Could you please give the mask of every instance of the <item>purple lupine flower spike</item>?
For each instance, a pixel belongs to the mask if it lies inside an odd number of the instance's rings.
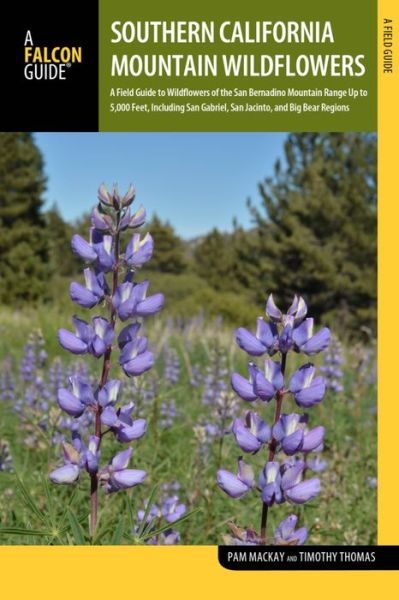
[[[239,347],[251,356],[273,355],[279,352],[280,360],[266,359],[263,370],[253,363],[249,363],[249,380],[237,373],[232,374],[231,385],[235,393],[244,400],[255,404],[257,400],[274,404],[274,420],[271,429],[255,411],[247,411],[244,420],[235,418],[231,430],[240,449],[249,454],[267,452],[267,458],[259,477],[259,487],[249,485],[240,477],[222,469],[218,471],[217,479],[220,487],[233,498],[240,498],[250,491],[259,491],[262,503],[260,532],[234,526],[237,533],[232,543],[246,543],[252,545],[265,544],[267,537],[267,520],[269,507],[286,502],[301,504],[313,499],[320,492],[320,479],[306,477],[307,470],[322,471],[326,462],[309,455],[314,452],[320,453],[323,447],[325,431],[321,424],[310,428],[308,415],[281,412],[286,397],[291,395],[300,408],[309,408],[320,402],[324,397],[326,386],[324,378],[317,375],[315,365],[307,363],[296,370],[287,385],[285,381],[287,358],[290,352],[312,355],[325,350],[330,340],[330,332],[326,327],[313,334],[313,318],[307,318],[308,307],[304,299],[296,294],[285,315],[270,294],[266,304],[266,316],[269,322],[259,316],[255,334],[241,327],[236,330],[236,341]],[[282,521],[274,532],[273,543],[277,545],[292,544],[303,544],[307,537],[306,527],[297,528],[297,516],[291,515]],[[279,463],[276,456],[284,453],[288,458]]]
[[[138,377],[154,365],[154,353],[148,349],[147,337],[137,335],[141,324],[129,320],[153,315],[163,307],[164,299],[162,294],[147,295],[149,281],[136,283],[134,279],[135,271],[151,258],[154,242],[149,232],[142,239],[139,233],[134,233],[127,245],[125,253],[121,252],[123,232],[140,226],[145,221],[145,210],[141,207],[132,216],[130,207],[135,197],[135,189],[130,185],[124,197],[120,195],[116,183],[109,193],[103,184],[98,191],[99,202],[92,212],[89,242],[77,234],[73,236],[71,244],[74,253],[91,266],[83,269],[85,285],[72,281],[70,288],[71,299],[81,307],[90,309],[100,304],[108,311],[108,315],[95,315],[90,324],[77,317],[73,317],[75,333],[62,328],[58,331],[59,344],[73,354],[90,354],[103,361],[98,384],[88,383],[88,374],[74,373],[70,375],[68,388],[62,382],[57,391],[58,404],[67,417],[62,417],[74,436],[71,445],[64,441],[64,465],[52,471],[50,478],[55,483],[73,483],[77,481],[81,472],[85,470],[91,478],[91,502],[90,531],[94,537],[97,520],[98,486],[103,485],[107,494],[136,486],[144,481],[146,474],[144,470],[127,468],[132,454],[132,447],[119,452],[105,467],[101,467],[101,448],[105,434],[114,435],[117,441],[125,444],[141,438],[146,433],[147,423],[143,418],[134,418],[134,402],[121,404],[120,392],[121,382],[117,379],[108,379],[112,364],[118,364],[113,355],[115,351],[119,352],[118,362],[129,377]],[[119,330],[119,321],[129,322]],[[90,425],[95,430],[87,436]],[[85,436],[80,435],[84,425]],[[122,270],[125,277],[120,280]],[[116,338],[118,343],[116,349],[114,342]]]

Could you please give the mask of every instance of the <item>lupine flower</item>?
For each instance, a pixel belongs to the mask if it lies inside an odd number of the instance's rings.
[[[179,497],[175,492],[181,487],[177,482],[170,484],[163,484],[161,487],[163,493],[159,504],[153,504],[148,511],[147,520],[144,529],[144,533],[150,533],[155,530],[161,525],[163,520],[172,525],[185,514],[187,509],[185,504],[180,501]],[[147,539],[146,543],[152,545],[175,545],[180,539],[180,533],[170,528],[158,535]],[[139,510],[137,514],[138,522],[138,529],[142,524],[145,514],[145,510]],[[145,504],[147,510],[148,500]],[[170,494],[173,489],[174,493]]]
[[[132,402],[116,410],[113,406],[107,406],[103,411],[101,415],[101,420],[103,424],[107,426],[115,433],[118,440],[123,443],[130,442],[143,436],[147,427],[147,423],[145,419],[139,418],[134,420],[131,418],[131,414],[134,408],[134,403]]]
[[[128,449],[118,453],[110,462],[108,466],[99,472],[99,479],[101,483],[105,487],[105,491],[109,493],[133,487],[143,482],[146,476],[146,472],[142,470],[130,469],[127,468],[133,449],[129,447]]]
[[[83,354],[89,351],[90,345],[93,338],[93,330],[89,324],[75,316],[71,318],[75,327],[75,334],[73,334],[69,331],[65,329],[60,329],[58,332],[58,341],[63,348],[74,354]]]
[[[296,530],[295,531],[296,524],[297,526],[298,517],[294,515],[290,515],[283,520],[277,527],[274,533],[274,541],[275,545],[303,545],[307,538],[308,532],[306,528],[302,527]]]
[[[266,304],[266,314],[270,320],[277,323],[281,323],[285,326],[288,324],[292,326],[298,324],[306,317],[307,311],[307,306],[303,298],[295,295],[292,303],[285,315],[282,312],[276,305],[272,294],[270,294]]]
[[[280,466],[278,462],[272,461],[268,461],[265,465],[259,477],[259,484],[262,490],[262,501],[269,506],[271,506],[276,502],[277,504],[282,503],[284,499],[281,487],[281,481]]]
[[[257,414],[252,411],[247,411],[246,413],[244,422],[236,418],[233,424],[232,431],[239,446],[244,452],[256,452],[271,438],[271,429]]]
[[[307,453],[316,450],[322,444],[324,435],[324,427],[320,426],[308,431],[305,426],[307,418],[293,412],[292,414],[283,414],[273,427],[273,437],[280,443],[283,450],[288,456],[292,455],[298,452],[303,452]]]
[[[304,461],[297,461],[297,464],[284,469],[281,479],[281,489],[286,499],[295,504],[302,504],[318,495],[320,491],[320,480],[315,478],[307,480],[302,479],[305,466]]]
[[[161,310],[164,304],[164,295],[160,293],[152,295],[147,297],[147,292],[149,285],[149,281],[147,280],[134,285],[134,294],[136,302],[134,307],[133,316],[142,317],[152,316]]]
[[[84,308],[92,308],[102,300],[107,292],[106,284],[103,273],[95,274],[90,268],[84,268],[85,286],[75,282],[72,282],[70,286],[70,297],[75,303]]]
[[[153,246],[154,246],[152,237],[148,232],[141,241],[139,233],[133,235],[130,241],[127,246],[125,254],[125,260],[128,265],[134,268],[140,267],[151,258],[153,251]]]
[[[236,341],[239,347],[252,356],[260,356],[267,352],[272,356],[278,350],[278,333],[277,328],[274,323],[266,323],[262,317],[259,317],[257,321],[257,327],[255,335],[242,327],[236,330]]]
[[[300,406],[305,408],[313,406],[321,401],[325,394],[326,386],[324,378],[320,376],[315,377],[316,370],[314,366],[310,363],[303,366],[295,372],[291,379],[289,388],[293,395],[296,403]]]
[[[60,388],[58,391],[58,402],[61,408],[70,416],[77,417],[81,416],[87,407],[94,404],[95,401],[93,392],[91,386],[82,380],[77,376],[70,378],[70,389]]]
[[[256,375],[258,371],[257,367],[253,363],[249,363],[248,366],[249,374],[249,378],[248,380],[243,377],[237,373],[233,373],[231,377],[231,385],[234,391],[243,399],[247,401],[251,402],[256,400],[258,396],[254,390],[254,380]]]
[[[50,478],[53,483],[62,484],[70,484],[75,482],[79,478],[81,458],[80,452],[72,445],[68,443],[63,443],[64,457],[64,466],[58,468],[50,473]]]
[[[146,337],[137,336],[130,342],[124,345],[121,351],[119,362],[128,377],[140,375],[152,368],[154,361],[154,357],[153,353],[147,350],[148,342]]]
[[[104,234],[93,227],[90,230],[90,243],[76,233],[72,238],[71,244],[73,252],[88,263],[93,263],[97,270],[104,272],[108,272],[112,270],[115,263],[115,258],[112,246],[112,236]]]
[[[292,336],[295,345],[295,349],[299,352],[302,352],[308,355],[314,355],[326,349],[330,341],[330,332],[328,328],[324,327],[320,331],[313,335],[314,320],[311,318],[307,318],[296,328],[294,330]]]
[[[261,370],[256,370],[254,380],[254,390],[256,394],[260,399],[269,402],[275,395],[275,394],[283,389],[284,385],[283,375],[281,369],[281,363],[270,360],[266,360],[264,364],[264,374]]]
[[[241,457],[238,460],[238,473],[235,475],[228,471],[220,469],[217,474],[217,480],[218,484],[230,497],[239,498],[246,494],[255,484],[253,469],[248,465],[245,464]]]

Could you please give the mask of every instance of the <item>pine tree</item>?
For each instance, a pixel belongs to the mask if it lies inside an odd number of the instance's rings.
[[[195,269],[199,276],[206,280],[209,286],[216,290],[231,290],[236,287],[236,283],[232,278],[232,270],[234,266],[234,253],[231,241],[231,236],[222,233],[215,228],[201,239],[195,247],[194,252]]]
[[[160,272],[177,274],[182,272],[186,269],[185,248],[183,242],[176,234],[169,222],[163,223],[155,214],[151,221],[148,225],[148,229],[154,239],[154,251],[152,259],[146,266],[146,269]]]
[[[48,246],[44,220],[41,214],[42,198],[46,183],[46,179],[43,173],[43,162],[42,157],[30,133],[2,133],[0,135],[0,300],[5,303],[12,304],[24,301],[32,301],[45,296],[49,277]]]
[[[78,273],[81,266],[81,261],[75,256],[71,250],[71,239],[75,229],[71,224],[64,221],[56,204],[54,204],[51,209],[44,214],[45,219],[49,244],[49,252],[51,265],[54,272],[61,276],[70,276]]]
[[[340,133],[290,134],[285,145],[285,168],[277,161],[273,176],[259,186],[263,210],[251,208],[258,229],[261,259],[259,286],[259,297],[267,290],[275,292],[281,302],[288,302],[294,292],[299,292],[310,300],[316,317],[324,315],[326,321],[337,316],[343,329],[353,331],[361,326],[375,327],[376,309],[376,136],[372,134]]]

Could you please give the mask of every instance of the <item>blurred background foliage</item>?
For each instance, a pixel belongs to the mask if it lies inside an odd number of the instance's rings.
[[[168,315],[189,318],[201,312],[207,317],[221,316],[228,324],[252,324],[267,293],[274,292],[283,306],[297,291],[310,301],[314,316],[325,324],[332,324],[341,336],[359,338],[359,331],[375,334],[376,312],[376,244],[377,240],[376,183],[376,135],[361,133],[301,133],[287,135],[284,160],[276,162],[274,169],[259,185],[259,197],[248,200],[253,226],[247,231],[235,221],[232,234],[214,229],[204,236],[189,240],[180,239],[171,223],[163,222],[155,215],[147,226],[155,240],[154,256],[148,267],[152,289],[166,291]],[[89,215],[83,215],[76,223],[65,222],[55,204],[50,210],[43,210],[43,193],[47,185],[42,156],[30,133],[0,133],[0,302],[16,309],[49,303],[61,306],[68,301],[67,289],[70,278],[79,274],[80,266],[70,250],[71,234],[77,231],[87,237]]]

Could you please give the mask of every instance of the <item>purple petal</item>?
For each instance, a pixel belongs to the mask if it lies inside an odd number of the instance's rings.
[[[136,316],[143,317],[150,316],[156,314],[160,310],[161,310],[164,304],[164,295],[160,293],[151,296],[137,303],[134,312]]]
[[[125,372],[129,376],[137,376],[151,369],[154,363],[154,355],[152,352],[146,351],[135,358],[123,364],[122,366]]]
[[[93,210],[91,214],[91,221],[94,228],[101,231],[109,231],[112,227],[112,218],[108,215],[101,213],[97,206]]]
[[[87,308],[92,308],[98,303],[100,298],[93,293],[85,287],[73,281],[70,286],[70,296],[72,300],[80,306]]]
[[[281,370],[281,366],[280,362],[269,359],[265,360],[264,369],[265,376],[268,381],[272,383],[275,389],[278,390],[282,389],[284,385],[284,380],[283,375]]]
[[[49,476],[52,482],[58,484],[69,484],[73,483],[78,479],[79,475],[79,466],[72,464],[67,464],[51,472]]]
[[[319,376],[314,379],[310,386],[301,390],[294,394],[295,401],[299,406],[307,408],[312,406],[320,402],[325,395],[326,387],[325,381],[323,377]]]
[[[84,341],[84,342],[89,343],[93,337],[94,334],[93,329],[87,322],[81,319],[75,315],[72,317],[72,321],[76,330],[76,335]]]
[[[296,504],[302,504],[308,501],[318,495],[320,491],[320,482],[318,478],[314,478],[302,482],[292,487],[285,491],[287,499]]]
[[[273,323],[270,324],[265,322],[263,318],[259,317],[257,320],[257,325],[256,336],[259,340],[269,351],[272,349],[277,338],[278,333],[276,325]]]
[[[260,418],[257,414],[252,411],[248,411],[247,416],[249,420],[249,425],[251,432],[255,431],[255,434],[259,441],[263,443],[271,439],[271,429],[267,423]]]
[[[220,488],[228,495],[233,498],[239,498],[246,494],[250,488],[244,483],[235,475],[225,470],[222,469],[217,471],[217,482]]]
[[[98,394],[98,399],[101,406],[104,407],[109,404],[113,404],[117,401],[121,383],[119,380],[113,379],[115,380],[109,380],[101,389]]]
[[[123,427],[119,429],[117,437],[118,440],[123,443],[129,442],[133,440],[141,438],[144,434],[147,427],[147,423],[145,419],[141,418],[134,420],[132,425],[128,427]]]
[[[115,426],[118,421],[118,418],[115,410],[112,406],[108,406],[102,411],[101,418],[101,422],[108,427],[111,427]]]
[[[299,459],[294,466],[287,468],[283,475],[281,479],[281,486],[284,491],[294,486],[298,485],[301,479],[303,471],[305,467],[305,463]]]
[[[103,340],[97,336],[96,335],[91,345],[91,354],[93,354],[96,358],[100,358],[106,351],[107,347]]]
[[[125,470],[116,471],[111,477],[111,478],[118,488],[123,489],[130,488],[142,483],[146,477],[146,472],[142,470],[130,469],[123,469]]]
[[[239,347],[243,350],[249,354],[253,356],[260,356],[266,352],[266,348],[262,342],[255,337],[255,335],[250,332],[246,329],[241,327],[236,330],[236,341]]]
[[[292,333],[292,338],[294,342],[299,349],[309,340],[313,333],[313,328],[314,322],[313,318],[306,318],[299,326],[295,327]]]
[[[133,267],[140,267],[151,258],[153,251],[153,247],[154,245],[152,237],[148,232],[141,241],[140,238],[140,234],[134,234],[128,245],[126,249],[125,255],[125,259],[128,264]]]
[[[239,479],[245,483],[248,487],[252,487],[255,484],[254,473],[252,466],[245,463],[242,458],[238,458],[238,475]]]
[[[281,444],[283,450],[288,456],[295,454],[299,449],[303,450],[301,446],[303,439],[303,429],[298,429],[298,430],[282,439]]]
[[[231,385],[234,391],[243,399],[250,402],[256,400],[257,396],[253,388],[253,384],[247,380],[247,379],[236,373],[233,373],[231,379]]]
[[[280,523],[276,529],[276,534],[283,539],[286,540],[294,531],[297,523],[298,517],[294,515],[290,515],[280,522]]]
[[[330,330],[327,328],[323,328],[309,339],[305,344],[301,346],[301,351],[308,355],[316,354],[326,349],[330,342]]]
[[[129,223],[129,227],[132,228],[140,227],[145,222],[146,218],[146,212],[143,206],[141,204],[139,208],[136,212],[131,218]]]
[[[235,419],[233,424],[232,431],[239,446],[244,452],[256,452],[261,448],[262,444],[243,424],[239,419]]]
[[[312,381],[315,374],[315,368],[313,364],[309,363],[299,368],[293,375],[290,381],[289,389],[294,394],[298,392],[304,388],[309,386]]]
[[[58,332],[58,340],[61,346],[65,349],[75,354],[82,354],[87,352],[88,348],[87,343],[86,343],[75,335],[65,329],[60,329]]]
[[[84,404],[88,405],[94,403],[94,397],[92,389],[90,384],[81,379],[80,375],[74,375],[69,378],[70,383],[72,387],[72,391],[75,396]]]
[[[119,361],[121,365],[133,359],[139,355],[146,351],[148,345],[148,341],[146,337],[142,336],[137,336],[130,342],[125,345],[122,350],[120,354]]]
[[[301,450],[303,452],[309,452],[315,450],[323,441],[325,430],[323,426],[319,426],[314,428],[305,434]]]
[[[72,238],[71,243],[72,249],[75,254],[86,261],[90,262],[94,261],[97,257],[96,253],[92,247],[84,238],[79,235],[75,234]]]
[[[278,308],[275,303],[272,294],[270,294],[267,301],[266,308],[266,314],[272,321],[279,322],[282,320],[282,313]]]
[[[85,409],[85,405],[69,391],[62,388],[58,390],[57,398],[59,406],[68,414],[74,417],[78,417],[82,415]]]
[[[98,192],[98,199],[106,205],[111,207],[113,203],[112,198],[112,197],[108,192],[105,186],[105,184],[101,184],[99,187]]]
[[[298,546],[299,545],[303,545],[305,542],[308,536],[308,531],[306,527],[302,527],[295,531],[292,535],[288,541],[296,541]]]
[[[141,324],[139,323],[132,323],[121,330],[121,331],[118,337],[118,344],[121,349],[128,343],[134,340],[137,335],[139,328],[140,330]]]
[[[256,394],[261,400],[265,401],[269,401],[275,396],[276,390],[271,382],[266,379],[262,372],[258,370],[255,375],[253,388]]]
[[[115,471],[126,469],[133,451],[132,447],[122,451],[116,454],[111,463],[112,469]]]

